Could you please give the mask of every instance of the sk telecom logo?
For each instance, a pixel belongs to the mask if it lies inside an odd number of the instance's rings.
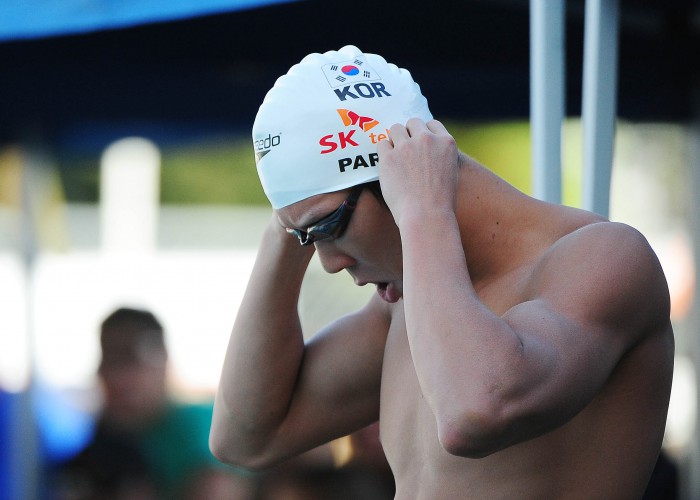
[[[353,60],[345,62],[328,64],[322,67],[323,72],[326,77],[329,84],[332,88],[363,82],[375,80],[380,80],[379,76],[367,62],[364,56],[359,56]]]
[[[318,142],[323,148],[320,153],[324,154],[332,152],[339,148],[342,150],[348,147],[356,147],[360,145],[353,136],[358,131],[355,127],[348,131],[340,131],[335,134],[324,135]],[[373,118],[360,115],[352,111],[345,109],[336,109],[343,123],[347,127],[356,126],[364,132],[368,132],[376,126],[379,125],[379,121]],[[373,144],[388,137],[388,130],[386,134],[377,134],[370,132],[368,136]]]
[[[376,120],[369,117],[361,116],[354,112],[346,109],[337,109],[337,113],[338,112],[345,126],[356,125],[360,127],[365,133],[380,123]]]

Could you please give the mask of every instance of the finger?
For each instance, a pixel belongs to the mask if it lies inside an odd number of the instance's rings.
[[[392,150],[394,147],[394,145],[391,139],[391,137],[386,137],[388,138],[378,141],[377,146],[377,153],[381,156],[383,152],[387,152]]]
[[[410,135],[414,136],[418,134],[427,130],[426,124],[421,118],[414,117],[407,121],[406,127]]]
[[[432,132],[436,134],[439,134],[448,133],[447,129],[446,128],[440,121],[434,119],[429,121],[426,124],[427,128]]]
[[[389,128],[389,138],[392,142],[394,146],[404,141],[409,139],[410,135],[406,127],[398,123],[396,123]]]

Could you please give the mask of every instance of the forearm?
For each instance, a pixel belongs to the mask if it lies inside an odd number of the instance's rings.
[[[234,451],[240,453],[254,452],[263,446],[274,430],[283,421],[293,394],[304,351],[304,342],[297,310],[298,297],[303,277],[313,252],[311,248],[302,248],[286,234],[276,221],[272,221],[264,233],[259,252],[234,324],[223,366],[221,379],[216,399],[212,427],[212,447],[219,449],[217,455]]]
[[[481,430],[471,426],[484,423],[501,402],[501,398],[517,387],[509,385],[517,379],[508,372],[519,368],[522,351],[521,340],[507,322],[484,305],[479,298],[471,282],[454,213],[446,212],[403,217],[401,228],[402,242],[404,256],[404,297],[408,337],[419,382],[436,418],[441,438],[447,443],[455,439],[449,435],[458,432],[477,432]]]

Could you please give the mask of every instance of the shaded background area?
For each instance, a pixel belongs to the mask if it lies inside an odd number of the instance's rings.
[[[265,92],[290,65],[312,50],[326,51],[351,43],[368,52],[377,52],[401,66],[411,68],[437,116],[471,120],[527,117],[529,113],[529,20],[527,0],[442,0],[437,2],[388,0],[379,2],[339,2],[301,1],[181,20],[71,35],[0,43],[0,140],[23,138],[23,134],[40,133],[53,142],[75,146],[104,139],[104,124],[150,127],[167,124],[168,133],[206,134],[216,129],[247,130]],[[693,92],[696,88],[700,60],[697,0],[623,0],[621,4],[619,117],[634,120],[688,120],[694,116]],[[584,0],[567,1],[566,52],[567,76],[567,114],[580,115]]]
[[[200,182],[182,161],[173,167],[166,153],[163,198],[165,202],[267,204],[250,167],[250,157],[241,156],[229,149],[233,139],[243,153],[258,105],[277,77],[308,52],[331,50],[352,42],[364,51],[380,53],[396,64],[409,68],[429,100],[436,118],[465,123],[529,119],[530,89],[529,0],[519,0],[328,2],[314,0],[276,3],[243,1],[207,0],[196,15],[175,14],[184,1],[174,3],[171,21],[143,22],[122,26],[108,16],[109,10],[129,10],[130,1],[120,8],[99,2],[90,3],[108,11],[93,30],[48,35],[17,38],[18,27],[10,26],[0,33],[0,144],[17,143],[40,145],[52,155],[65,181],[65,196],[72,201],[96,201],[98,173],[94,167],[102,151],[113,141],[130,134],[148,137],[166,149],[180,150],[188,144],[207,142],[212,155],[238,159],[229,163],[203,161],[200,173],[237,183],[208,185],[209,195],[204,200],[186,186]],[[618,117],[633,122],[689,123],[697,116],[700,61],[700,3],[696,0],[621,0],[618,91]],[[567,0],[565,13],[566,115],[575,118],[581,113],[585,0]],[[41,5],[41,0],[32,0],[22,9],[32,30],[32,4]],[[87,30],[69,15],[75,30]],[[179,168],[178,179],[170,181],[170,173]],[[75,9],[84,4],[67,2]],[[215,13],[208,15],[207,4]]]

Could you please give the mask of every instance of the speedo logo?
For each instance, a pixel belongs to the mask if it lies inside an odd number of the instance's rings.
[[[268,136],[254,141],[254,148],[256,160],[256,163],[262,159],[266,154],[270,152],[272,148],[280,144],[281,142],[281,132],[280,134],[273,136],[269,133]]]
[[[340,131],[336,133],[323,136],[318,142],[322,147],[320,154],[325,154],[330,153],[340,148],[341,150],[350,147],[357,147],[359,145],[354,136],[358,129],[365,133],[369,132],[367,135],[373,144],[388,137],[388,132],[379,134],[370,131],[379,124],[379,121],[371,117],[362,116],[348,109],[336,109],[345,127],[359,127],[346,131]]]

